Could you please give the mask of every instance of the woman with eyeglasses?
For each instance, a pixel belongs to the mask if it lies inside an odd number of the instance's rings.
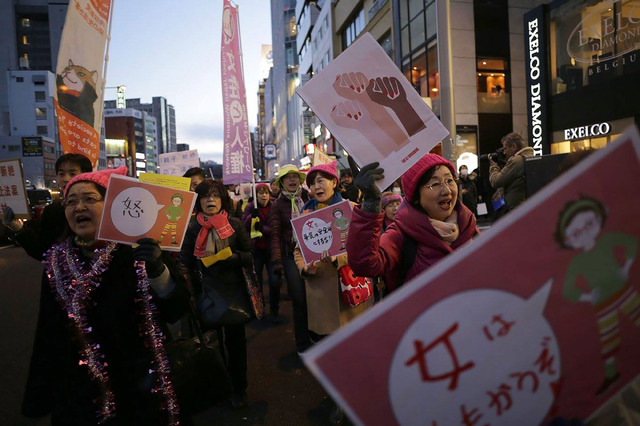
[[[31,418],[51,414],[51,424],[176,424],[181,420],[178,402],[172,385],[165,347],[165,323],[178,320],[188,310],[189,296],[184,281],[168,254],[163,254],[157,242],[149,238],[141,239],[136,247],[95,239],[105,205],[104,197],[111,174],[126,174],[126,166],[118,169],[78,174],[65,187],[63,207],[68,226],[68,239],[54,245],[44,254],[45,278],[49,291],[42,293],[38,333],[33,351],[43,356],[34,356],[30,368],[32,382],[25,395],[23,409]]]
[[[458,200],[458,188],[455,178],[455,169],[451,163],[439,155],[427,154],[422,158],[401,177],[405,196],[397,211],[394,222],[380,235],[385,213],[381,210],[381,193],[374,182],[383,178],[384,169],[378,167],[380,163],[373,163],[363,167],[354,180],[364,196],[362,205],[354,209],[347,241],[347,251],[352,269],[356,275],[383,276],[388,291],[392,291],[431,266],[444,257],[472,239],[478,232],[474,215]]]
[[[216,292],[229,303],[238,294],[238,290],[245,291],[245,283],[242,268],[253,268],[253,262],[251,254],[250,238],[241,220],[231,215],[233,205],[228,191],[221,181],[206,179],[195,188],[197,195],[195,207],[196,214],[188,227],[178,258],[180,269],[187,278],[195,299],[205,290],[211,288]],[[231,404],[235,408],[243,408],[247,403],[247,346],[245,332],[245,323],[234,323],[233,321],[221,320],[229,325],[222,326],[224,345],[228,353],[228,367],[232,384]]]

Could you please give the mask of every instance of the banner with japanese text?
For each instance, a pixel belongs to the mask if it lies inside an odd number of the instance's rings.
[[[232,6],[228,0],[224,0],[222,29],[221,52],[221,65],[224,126],[223,183],[228,184],[235,184],[253,181],[253,165],[251,143],[248,123],[240,37],[238,14],[237,7]]]
[[[98,231],[98,239],[118,242],[131,245],[141,238],[152,238],[158,241],[161,249],[171,251],[179,251],[183,241],[196,200],[196,194],[187,190],[181,190],[170,187],[141,182],[134,178],[111,174],[104,204],[104,210]]]
[[[105,81],[103,76],[105,52],[112,0],[71,0],[68,7],[58,55],[56,70],[56,90],[54,98],[61,144],[64,153],[78,153],[88,156],[95,168],[99,155]]]
[[[20,159],[7,159],[5,160],[0,160],[0,218],[3,218],[3,209],[6,205],[13,210],[16,219],[29,219],[31,218],[26,189],[25,188],[22,167]]]
[[[159,168],[158,172],[164,175],[183,176],[186,171],[194,167],[200,167],[200,162],[198,152],[195,148],[194,150],[174,152],[159,154],[158,158]]]
[[[414,425],[444,426],[453,425],[531,425],[564,424],[607,425],[639,425],[640,413],[640,264],[638,257],[640,234],[640,199],[623,179],[617,181],[611,176],[636,176],[640,174],[640,138],[637,129],[630,129],[611,144],[583,159],[488,230],[382,300],[379,304],[303,354],[303,360],[355,424]]]

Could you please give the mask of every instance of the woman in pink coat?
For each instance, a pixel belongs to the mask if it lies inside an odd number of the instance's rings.
[[[458,199],[458,189],[455,177],[455,169],[449,161],[436,154],[427,154],[401,177],[405,196],[397,211],[394,222],[380,235],[384,217],[380,204],[381,194],[374,182],[383,177],[383,169],[378,168],[379,163],[372,163],[362,168],[355,180],[363,195],[363,205],[354,209],[347,242],[349,262],[355,274],[365,276],[384,276],[388,292],[392,291],[431,266],[444,257],[472,239],[478,232],[474,215]]]

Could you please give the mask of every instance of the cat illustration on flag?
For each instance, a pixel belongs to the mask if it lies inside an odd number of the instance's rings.
[[[64,69],[61,74],[57,75],[56,81],[58,101],[59,106],[71,114],[93,127],[95,121],[94,104],[97,98],[96,86],[98,77],[97,71],[90,71],[79,65],[75,65],[70,58],[69,63]]]

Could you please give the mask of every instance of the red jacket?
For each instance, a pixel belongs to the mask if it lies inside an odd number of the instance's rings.
[[[405,233],[417,242],[417,251],[415,261],[406,274],[404,282],[407,282],[471,239],[478,232],[474,215],[459,201],[455,208],[458,214],[459,236],[450,246],[442,240],[426,215],[403,200],[399,208],[393,223],[380,235],[385,212],[378,214],[363,211],[358,206],[354,209],[346,246],[350,265],[357,276],[384,276],[388,291],[393,291],[397,286],[397,279],[401,261],[403,240]]]

